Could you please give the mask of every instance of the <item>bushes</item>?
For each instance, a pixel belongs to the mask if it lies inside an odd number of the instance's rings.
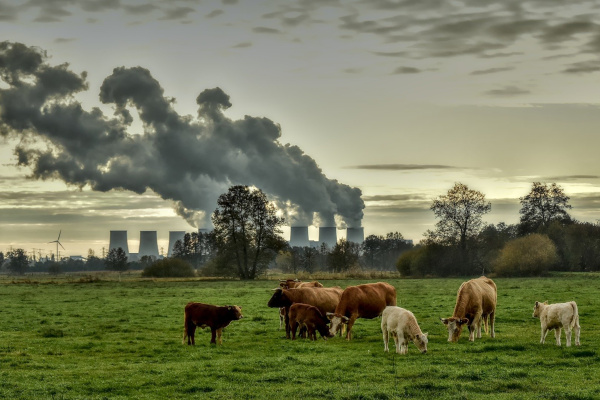
[[[176,258],[167,258],[156,261],[142,271],[142,277],[195,277],[195,271],[191,265],[191,264],[186,261]]]
[[[495,273],[499,276],[538,276],[546,272],[556,264],[559,260],[556,247],[552,241],[547,235],[535,234],[530,235],[509,241],[502,249],[495,263],[494,268]]]

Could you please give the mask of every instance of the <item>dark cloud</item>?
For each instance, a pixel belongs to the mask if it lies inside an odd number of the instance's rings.
[[[565,182],[585,180],[595,180],[600,179],[600,175],[565,175],[567,176],[563,176],[545,177],[540,179],[541,181],[552,182]]]
[[[155,5],[150,3],[145,3],[147,4],[133,5],[124,5],[123,7],[125,11],[129,14],[136,15],[145,15],[150,13],[158,9],[159,8]]]
[[[596,72],[600,71],[600,60],[590,60],[581,62],[573,63],[563,70],[562,72],[569,74],[584,74]]]
[[[8,5],[1,1],[0,2],[0,21],[10,22],[15,21],[17,20],[18,16],[18,11],[16,7],[11,5]]]
[[[245,48],[252,47],[252,42],[242,42],[236,45],[232,46],[232,48]]]
[[[413,202],[416,201],[430,201],[429,197],[425,195],[421,194],[403,194],[401,195],[383,195],[363,196],[363,201],[376,202],[388,202],[409,201]]]
[[[470,75],[483,75],[496,73],[500,72],[509,71],[515,69],[512,67],[499,67],[495,68],[491,68],[483,70],[476,70],[471,72]]]
[[[121,8],[121,0],[89,0],[81,2],[81,6],[83,10],[90,12],[99,12],[114,9]]]
[[[161,20],[180,20],[188,18],[190,14],[194,13],[196,10],[190,7],[170,7],[168,8],[163,8],[163,16],[158,19]]]
[[[393,71],[393,74],[411,74],[420,73],[421,71],[420,69],[413,67],[402,66],[397,68]]]
[[[223,12],[225,11],[218,9],[216,9],[206,15],[206,18],[214,18],[219,16],[225,13]]]
[[[76,40],[75,38],[58,38],[54,40],[54,43],[60,44],[64,43],[68,43],[72,42]]]
[[[360,190],[327,178],[315,161],[298,147],[280,143],[281,127],[269,119],[247,116],[239,120],[230,120],[223,112],[232,105],[228,95],[219,88],[203,90],[197,98],[199,119],[178,115],[172,107],[173,99],[166,97],[162,88],[146,68],[116,68],[100,87],[100,100],[115,109],[113,117],[106,116],[97,107],[87,111],[72,96],[87,89],[86,75],[70,72],[68,65],[50,66],[43,51],[16,43],[2,42],[0,46],[0,76],[9,88],[0,89],[0,135],[21,139],[15,150],[18,165],[28,168],[35,179],[59,179],[70,185],[102,192],[121,189],[141,194],[150,189],[164,199],[173,201],[177,212],[195,226],[207,226],[209,216],[216,207],[216,198],[234,184],[254,185],[264,190],[286,213],[291,223],[311,225],[315,213],[323,223],[332,224],[337,215],[349,226],[360,226],[364,205]],[[133,120],[131,109],[135,109],[145,127],[142,134],[129,133]]]
[[[524,89],[514,86],[505,86],[505,87],[498,89],[491,90],[484,93],[485,94],[491,96],[505,97],[523,95],[531,93],[529,90]]]
[[[282,32],[278,29],[266,27],[256,27],[251,30],[255,33],[275,34],[279,34]]]
[[[345,168],[352,169],[381,170],[397,171],[410,170],[419,170],[442,169],[457,169],[457,167],[449,166],[445,165],[425,164],[373,164],[369,165],[361,165],[349,166]]]

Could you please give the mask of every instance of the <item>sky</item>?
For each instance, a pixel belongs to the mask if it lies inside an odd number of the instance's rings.
[[[311,239],[317,240],[317,225],[364,226],[365,236],[397,231],[417,243],[436,221],[429,207],[433,199],[446,193],[457,181],[485,194],[493,209],[483,217],[487,223],[518,223],[520,198],[528,193],[534,181],[558,183],[570,197],[571,215],[580,221],[597,222],[600,209],[600,174],[598,170],[600,111],[600,6],[596,1],[486,0],[291,0],[287,1],[201,0],[160,1],[146,0],[0,0],[0,125],[0,252],[20,247],[42,256],[57,251],[52,243],[61,231],[62,254],[85,256],[90,248],[98,255],[108,248],[109,230],[128,230],[130,252],[137,249],[140,230],[155,230],[166,254],[169,231],[210,227],[210,214],[216,207],[216,198],[233,184],[255,185],[265,191],[292,225],[310,225]]]

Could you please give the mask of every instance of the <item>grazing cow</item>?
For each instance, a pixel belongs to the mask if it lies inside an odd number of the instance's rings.
[[[396,306],[396,289],[391,285],[384,282],[379,282],[347,287],[343,292],[339,303],[333,313],[328,312],[327,315],[331,322],[330,333],[333,337],[343,324],[347,324],[346,340],[351,340],[351,329],[357,318],[364,318],[371,319],[380,316],[386,306]]]
[[[324,287],[321,283],[317,281],[307,282],[303,282],[297,279],[291,279],[281,280],[279,285],[282,289],[286,289],[306,287]],[[286,310],[283,306],[279,311],[280,324],[279,329],[281,329],[284,323]]]
[[[565,334],[567,342],[566,347],[571,346],[571,338],[572,330],[575,330],[575,345],[580,346],[580,330],[578,310],[577,304],[573,301],[565,303],[549,304],[547,302],[541,303],[536,301],[533,312],[533,317],[539,318],[541,323],[541,339],[540,343],[544,344],[546,336],[549,330],[554,329],[557,346],[561,346],[560,338],[561,336],[561,328],[565,328]]]
[[[290,328],[292,335],[292,340],[295,340],[297,328],[305,328],[308,333],[309,339],[316,340],[316,331],[318,331],[325,341],[329,337],[328,324],[328,319],[317,307],[301,303],[293,303],[289,309],[289,318]]]
[[[285,307],[285,318],[286,338],[290,339],[289,309],[293,303],[302,303],[312,305],[318,308],[323,314],[335,310],[343,292],[341,288],[312,288],[285,289],[278,288],[274,290],[274,294],[268,302],[268,307],[277,308]]]
[[[439,319],[447,326],[449,335],[448,342],[457,342],[462,332],[463,325],[468,325],[469,332],[469,341],[474,341],[476,335],[481,339],[481,328],[482,320],[485,324],[485,331],[488,332],[488,317],[491,337],[495,338],[495,312],[497,300],[497,289],[495,283],[489,278],[482,276],[482,277],[463,282],[458,290],[456,303],[452,317]]]
[[[408,350],[408,343],[412,341],[422,353],[427,353],[428,333],[423,334],[413,313],[405,309],[394,306],[389,306],[383,309],[381,327],[383,336],[384,348],[385,353],[389,351],[388,343],[390,333],[394,337],[396,350],[397,354],[407,354]]]
[[[183,344],[187,336],[189,345],[195,345],[195,333],[196,327],[204,328],[211,327],[211,343],[216,344],[216,336],[222,345],[222,330],[226,327],[234,320],[238,320],[242,318],[241,307],[233,305],[231,306],[218,306],[194,302],[190,302],[185,306],[184,319],[184,327]]]

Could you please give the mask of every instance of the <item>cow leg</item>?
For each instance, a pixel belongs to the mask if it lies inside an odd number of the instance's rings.
[[[490,313],[489,320],[490,326],[489,326],[491,338],[495,338],[495,310]]]
[[[557,346],[561,346],[561,340],[560,338],[562,329],[560,328],[562,327],[558,327],[556,328],[555,329],[555,334],[556,344]]]
[[[401,346],[400,339],[397,333],[395,332],[394,331],[393,335],[395,343],[395,349],[397,354],[400,354],[401,352]]]
[[[290,339],[290,330],[289,313],[289,309],[287,306],[285,309],[285,314],[284,319],[285,319],[286,337],[288,339]]]
[[[571,345],[571,341],[572,331],[568,325],[565,328],[566,346],[566,347],[570,347]]]
[[[578,316],[575,316],[576,320],[574,325],[575,337],[575,344],[576,346],[580,346],[580,327],[578,319]]]
[[[389,352],[388,341],[389,343],[389,331],[386,330],[388,329],[383,328],[382,331],[383,340],[384,344],[384,352]]]
[[[346,337],[348,341],[350,341],[352,337],[352,328],[357,318],[357,316],[356,315],[352,315],[348,321],[347,324],[347,332]]]
[[[290,329],[292,336],[292,340],[295,340],[296,338],[296,333],[298,326],[297,322],[296,321],[292,321],[291,323],[290,321]]]
[[[285,312],[285,308],[280,308],[279,311],[279,317],[280,321],[279,330],[281,330],[283,326],[284,319],[284,315],[283,314],[281,314]]]
[[[545,341],[547,334],[549,330],[545,327],[542,327],[541,330],[541,338],[540,343],[543,344],[545,343]]]
[[[216,344],[216,329],[215,329],[211,327],[211,339],[210,343],[212,344]]]
[[[195,324],[190,322],[187,327],[187,331],[188,345],[195,345],[195,334],[196,326]]]
[[[222,344],[222,333],[224,328],[219,328],[221,329],[217,329],[216,332],[219,345],[220,344]]]

